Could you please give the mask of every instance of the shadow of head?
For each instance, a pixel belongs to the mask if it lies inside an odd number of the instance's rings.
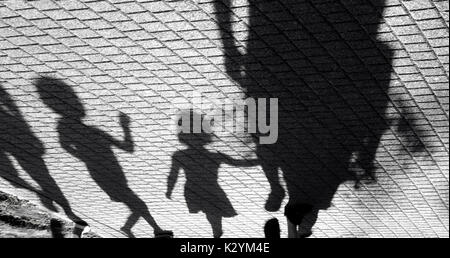
[[[180,142],[186,145],[191,147],[196,146],[205,146],[213,141],[213,136],[211,127],[211,123],[206,119],[205,115],[198,113],[191,109],[180,112],[179,117],[177,121],[178,131],[178,138]]]
[[[83,105],[80,100],[77,96],[74,90],[71,86],[60,80],[55,78],[44,76],[36,79],[35,84],[36,87],[41,99],[47,106],[60,115],[66,118],[79,119],[83,118],[86,114]]]

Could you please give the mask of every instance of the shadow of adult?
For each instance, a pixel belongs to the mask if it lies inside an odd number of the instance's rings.
[[[155,235],[166,234],[171,232],[162,230],[151,215],[145,202],[138,197],[129,187],[123,171],[113,151],[113,145],[128,152],[134,152],[134,146],[131,133],[129,126],[130,122],[129,117],[122,113],[120,115],[120,123],[124,131],[125,136],[123,141],[117,140],[103,131],[95,127],[87,125],[82,121],[86,114],[83,105],[71,87],[62,81],[57,79],[46,77],[42,77],[35,82],[43,102],[61,116],[58,122],[57,128],[59,135],[60,144],[66,151],[86,164],[92,178],[105,193],[110,197],[112,201],[124,203],[130,209],[131,213],[121,230],[130,237],[134,237],[131,229],[136,224],[140,217],[144,218],[149,225],[153,227]]]
[[[7,91],[0,84],[0,176],[11,183],[15,187],[29,190],[36,193],[44,206],[48,209],[56,212],[57,210],[53,203],[59,204],[68,217],[76,223],[85,226],[85,222],[74,213],[68,201],[49,172],[43,158],[45,151],[45,147],[41,142],[34,134],[22,115],[19,109]],[[10,158],[14,158],[24,171],[39,185],[40,189],[36,188],[20,177]]]
[[[260,133],[253,134],[258,147],[257,153],[272,190],[264,207],[269,211],[279,210],[285,194],[277,172],[281,169],[287,186],[290,204],[305,212],[298,215],[300,223],[305,217],[310,231],[317,218],[318,211],[329,208],[334,195],[343,182],[353,180],[357,187],[362,179],[375,180],[375,155],[382,136],[391,123],[385,111],[390,101],[388,90],[392,72],[391,61],[393,52],[387,44],[377,40],[377,32],[382,16],[385,0],[364,1],[360,0],[323,1],[291,0],[263,1],[249,0],[249,36],[243,46],[238,44],[233,35],[233,14],[230,10],[232,0],[215,0],[216,17],[221,31],[221,38],[225,52],[225,67],[228,75],[240,85],[249,98],[277,98],[279,102],[279,134],[277,143],[268,145],[259,144]],[[246,53],[242,54],[241,48],[246,48]]]
[[[219,168],[221,164],[228,164],[234,166],[248,167],[257,165],[257,160],[239,159],[235,159],[225,154],[207,149],[207,145],[213,141],[214,137],[209,127],[198,133],[192,131],[194,121],[200,121],[203,125],[203,116],[191,110],[183,113],[178,124],[184,128],[183,123],[189,119],[189,125],[183,130],[178,133],[179,141],[188,148],[175,152],[172,157],[172,165],[168,179],[166,197],[170,199],[178,177],[180,170],[183,169],[186,178],[186,182],[184,188],[184,195],[190,213],[204,212],[208,221],[211,225],[214,238],[219,238],[223,235],[222,224],[222,218],[228,218],[236,216],[237,214],[226,194],[219,184],[218,179]]]

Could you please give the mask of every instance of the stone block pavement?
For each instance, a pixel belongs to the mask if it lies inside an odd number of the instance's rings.
[[[152,216],[162,228],[173,230],[176,237],[212,237],[211,227],[203,213],[189,214],[184,195],[185,175],[181,173],[170,201],[165,195],[173,153],[183,148],[174,130],[174,121],[178,108],[187,107],[192,90],[200,90],[210,99],[220,100],[243,96],[245,91],[227,69],[227,52],[221,33],[217,12],[231,13],[232,39],[240,52],[257,54],[256,50],[248,51],[251,22],[257,14],[278,25],[277,12],[301,10],[309,20],[300,21],[285,15],[286,27],[259,31],[260,35],[271,34],[260,42],[262,51],[278,50],[284,32],[291,22],[303,22],[312,36],[301,44],[312,44],[303,59],[291,60],[295,55],[287,53],[272,60],[298,65],[302,80],[317,81],[330,88],[339,78],[353,85],[359,85],[357,73],[342,72],[346,67],[334,67],[332,72],[320,70],[327,65],[332,66],[334,56],[325,54],[324,50],[345,42],[342,52],[366,53],[362,63],[381,62],[369,50],[374,42],[391,50],[388,99],[385,111],[386,119],[394,121],[404,118],[409,122],[401,126],[397,122],[388,125],[381,138],[374,160],[377,181],[355,189],[351,181],[340,184],[329,209],[320,211],[313,237],[449,237],[449,40],[449,1],[414,0],[328,1],[283,0],[271,1],[272,6],[265,6],[256,0],[220,1],[220,8],[214,7],[214,0],[156,1],[147,0],[71,1],[6,1],[0,3],[0,94],[9,95],[17,110],[6,111],[22,117],[29,130],[21,129],[0,132],[3,138],[0,142],[0,187],[3,191],[40,203],[37,193],[17,186],[6,179],[16,176],[37,189],[42,187],[29,174],[24,164],[36,164],[34,159],[41,157],[49,171],[76,214],[86,220],[97,233],[105,237],[126,237],[120,230],[131,213],[124,203],[114,202],[91,176],[87,166],[61,146],[57,123],[61,117],[41,100],[35,81],[42,75],[57,78],[73,88],[86,112],[83,122],[86,126],[102,130],[104,134],[119,140],[125,137],[119,118],[121,112],[129,116],[134,152],[112,147],[130,188],[148,207]],[[263,208],[271,188],[261,167],[239,167],[223,164],[219,170],[219,182],[238,215],[223,221],[224,237],[262,237],[264,222],[275,216],[281,221],[282,237],[287,235],[283,211],[269,212]],[[254,157],[256,147],[248,135],[220,132],[209,148],[241,160]],[[141,218],[132,231],[138,237],[153,237],[153,229]],[[357,40],[357,32],[369,36],[372,42],[346,40],[346,36]],[[373,30],[352,29],[355,22],[372,25]],[[425,150],[415,153],[408,144],[419,141]],[[103,156],[102,149],[89,151],[92,159]],[[326,26],[331,30],[315,32],[314,28],[325,28],[323,21],[334,21]],[[369,70],[374,80],[383,80],[375,69]],[[379,20],[370,24],[369,14],[377,14]],[[324,102],[333,102],[332,97],[318,94]],[[97,162],[99,171],[110,165],[105,162]],[[291,37],[285,51],[297,44]],[[80,131],[72,136],[91,139]],[[70,99],[61,98],[62,103],[70,103]],[[254,6],[261,8],[258,12],[250,10]],[[192,157],[199,165],[204,161]],[[333,133],[338,139],[340,131]],[[335,149],[336,153],[346,151]]]

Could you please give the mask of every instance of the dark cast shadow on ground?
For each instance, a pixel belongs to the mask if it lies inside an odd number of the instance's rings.
[[[80,217],[75,214],[63,193],[51,175],[44,161],[45,147],[41,141],[37,138],[24,118],[8,91],[0,84],[0,176],[9,182],[15,187],[29,190],[35,192],[40,199],[42,204],[48,209],[56,212],[57,210],[54,204],[58,204],[64,211],[69,218],[76,223],[82,225],[87,225]],[[22,169],[38,184],[39,188],[34,187],[25,180],[21,178],[13,163],[13,159],[17,162]]]
[[[61,116],[58,122],[57,130],[59,134],[59,140],[62,147],[69,153],[83,162],[84,162],[92,178],[105,193],[110,197],[112,201],[123,203],[130,209],[131,213],[125,224],[121,229],[128,237],[135,237],[131,230],[141,216],[154,230],[155,236],[166,234],[171,234],[171,232],[162,230],[158,225],[150,213],[146,203],[141,199],[129,187],[123,170],[113,151],[114,146],[131,153],[135,150],[130,127],[130,118],[125,114],[120,112],[120,124],[123,129],[125,135],[123,140],[118,140],[101,130],[93,126],[86,125],[82,120],[86,115],[84,106],[72,87],[60,80],[48,77],[43,77],[36,80],[36,85],[40,96],[44,103]]]
[[[339,186],[346,181],[354,181],[357,188],[363,179],[370,181],[376,180],[376,165],[375,156],[382,136],[391,125],[398,123],[400,131],[411,131],[408,121],[392,121],[386,111],[391,99],[389,94],[392,66],[393,50],[385,43],[377,40],[377,32],[381,21],[385,0],[297,1],[285,0],[269,1],[249,0],[248,26],[249,36],[245,42],[236,43],[232,25],[237,20],[231,8],[232,0],[215,0],[215,16],[221,31],[221,39],[225,54],[225,68],[229,76],[238,83],[248,98],[277,98],[279,103],[279,134],[277,143],[266,145],[260,143],[260,134],[253,135],[258,146],[256,151],[272,190],[264,207],[269,211],[278,211],[286,195],[277,172],[282,171],[286,183],[290,206],[298,206],[295,210],[306,236],[310,234],[319,211],[329,208]],[[416,148],[410,151],[423,151],[423,145],[413,144]],[[406,141],[417,141],[417,137],[413,136]],[[352,167],[358,167],[361,173],[356,173]],[[246,53],[239,51],[245,47]]]

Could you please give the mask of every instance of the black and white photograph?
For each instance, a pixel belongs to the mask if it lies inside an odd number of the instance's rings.
[[[267,254],[274,251],[273,241],[305,246],[308,238],[449,238],[449,0],[0,0],[0,238],[143,238],[169,245],[174,254],[212,256],[227,253]]]

